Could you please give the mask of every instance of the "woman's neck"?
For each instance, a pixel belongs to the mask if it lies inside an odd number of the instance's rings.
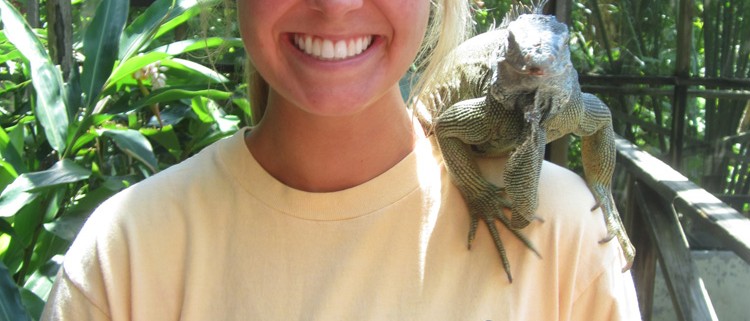
[[[248,148],[263,168],[280,181],[293,188],[313,192],[329,192],[342,190],[362,184],[390,169],[411,152],[418,138],[414,129],[411,116],[399,96],[397,101],[391,97],[385,97],[375,104],[356,114],[336,117],[312,115],[296,107],[269,106],[262,121],[246,139]]]

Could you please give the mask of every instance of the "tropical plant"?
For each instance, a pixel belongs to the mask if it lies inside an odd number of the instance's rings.
[[[87,26],[76,32],[81,40],[76,46],[76,56],[80,57],[68,80],[64,81],[60,71],[51,61],[45,47],[45,31],[30,28],[15,8],[6,0],[0,0],[0,14],[4,28],[0,36],[0,125],[0,190],[0,309],[0,319],[13,320],[38,319],[63,254],[92,210],[112,194],[190,156],[205,146],[235,131],[252,116],[242,89],[211,68],[181,57],[186,54],[218,47],[241,48],[241,42],[235,38],[215,37],[177,40],[172,31],[198,15],[201,10],[198,0],[158,0],[128,23],[129,1],[102,0]],[[220,5],[220,1],[206,0],[205,5]]]

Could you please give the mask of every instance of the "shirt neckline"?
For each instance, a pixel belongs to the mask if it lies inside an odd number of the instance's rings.
[[[432,144],[428,138],[420,137],[414,149],[403,159],[387,171],[360,185],[340,191],[319,193],[302,191],[288,186],[279,181],[267,172],[256,160],[246,146],[244,137],[252,129],[248,127],[240,130],[228,139],[219,151],[224,167],[229,177],[234,180],[247,193],[270,208],[287,215],[306,220],[329,221],[352,219],[378,211],[402,199],[419,187],[419,181],[417,173],[417,165],[420,157],[432,157]]]

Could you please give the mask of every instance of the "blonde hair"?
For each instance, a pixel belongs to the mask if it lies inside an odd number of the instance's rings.
[[[415,61],[415,65],[418,76],[418,80],[413,84],[409,100],[412,101],[422,95],[423,92],[439,84],[444,73],[450,68],[450,62],[444,59],[451,51],[468,37],[471,23],[468,0],[431,0],[430,18],[424,40]],[[269,86],[263,77],[257,71],[248,57],[246,61],[245,71],[251,108],[253,125],[257,124],[262,117],[267,103]]]
[[[434,88],[438,87],[444,82],[444,78],[450,74],[449,70],[452,68],[453,60],[447,58],[452,50],[469,37],[472,22],[469,10],[469,0],[432,0],[433,6],[430,23],[421,48],[416,60],[417,80],[413,85],[408,101],[413,103],[416,99],[420,99]],[[435,108],[431,104],[428,108]],[[433,109],[428,112],[435,112]]]

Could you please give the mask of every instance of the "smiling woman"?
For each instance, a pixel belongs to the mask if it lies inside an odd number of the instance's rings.
[[[542,168],[539,215],[546,223],[530,225],[525,232],[546,260],[538,259],[501,226],[506,249],[520,270],[514,284],[508,283],[487,230],[478,231],[471,252],[465,248],[470,216],[459,190],[452,184],[434,139],[425,136],[402,98],[398,82],[416,60],[425,82],[440,78],[444,55],[464,38],[468,17],[467,0],[238,0],[237,12],[242,37],[252,70],[253,105],[266,109],[258,123],[208,147],[195,156],[125,190],[103,203],[92,215],[67,254],[42,320],[570,320],[617,320],[633,316],[632,285],[619,270],[621,265],[615,243],[594,246],[605,232],[598,220],[588,220],[593,199],[580,177],[550,164]],[[490,159],[479,164],[492,182],[502,181],[504,159]]]
[[[442,59],[451,50],[467,37],[470,24],[470,17],[466,3],[447,1],[417,1],[412,3],[430,4],[430,19],[419,53],[418,58],[413,60],[423,76],[415,86],[415,93],[426,87],[436,74],[443,70],[443,65],[446,61]],[[269,87],[266,79],[259,73],[252,60],[247,65],[248,82],[250,86],[250,97],[254,120],[257,124],[265,112]],[[303,30],[303,32],[293,35],[292,42],[302,51],[310,55],[323,57],[324,39],[311,33],[307,30]],[[419,18],[423,16],[405,14],[400,21],[408,26],[407,30],[420,31],[414,18]],[[361,35],[363,51],[376,40],[374,35]],[[334,59],[337,51],[343,53],[343,50],[336,50],[336,43],[331,38],[329,48],[333,50]],[[352,26],[364,24],[365,20],[353,19]],[[316,53],[316,39],[320,39],[320,52]],[[348,39],[355,40],[355,51],[359,51],[359,39]],[[347,56],[351,56],[350,51],[350,43],[347,43]],[[323,4],[323,6],[317,5],[317,9],[332,5]],[[352,27],[343,26],[342,28],[351,31]],[[335,0],[332,10],[342,10],[335,7]],[[237,3],[242,7],[242,0]],[[400,7],[396,9],[405,9]],[[347,5],[344,0],[343,4]]]

